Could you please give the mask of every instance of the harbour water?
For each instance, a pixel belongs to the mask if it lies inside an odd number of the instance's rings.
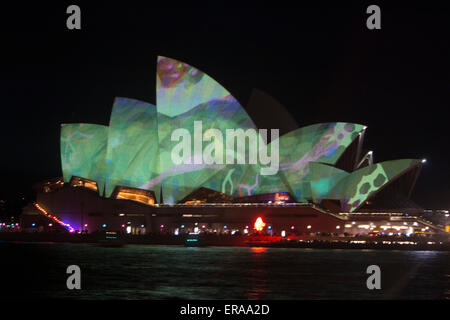
[[[38,298],[79,299],[267,299],[271,300],[316,299],[450,299],[450,252],[431,251],[318,249],[238,247],[196,247],[148,245],[129,245],[117,248],[107,248],[92,244],[48,243],[0,243],[0,297],[9,299]],[[81,270],[81,290],[68,290],[66,284],[68,265],[78,265]],[[365,272],[369,265],[378,265],[381,270],[381,290],[369,290],[365,283],[370,275]]]

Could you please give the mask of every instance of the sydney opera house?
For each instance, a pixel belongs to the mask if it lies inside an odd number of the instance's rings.
[[[290,123],[287,131],[280,130],[280,136],[258,136],[258,149],[275,150],[274,145],[278,147],[278,165],[275,174],[261,174],[269,165],[261,162],[241,161],[254,146],[248,139],[245,148],[231,152],[232,162],[215,163],[198,161],[211,144],[224,142],[203,139],[201,149],[192,141],[192,152],[180,163],[174,163],[172,154],[179,142],[173,139],[173,132],[180,127],[195,135],[196,125],[201,122],[201,135],[211,129],[226,136],[227,129],[258,130],[263,122],[268,133],[279,124],[271,124],[267,119],[276,121],[277,110],[267,114],[271,102],[261,94],[253,96],[246,109],[222,86],[206,74],[186,63],[165,57],[157,57],[156,105],[127,98],[115,98],[108,126],[84,123],[62,124],[60,139],[62,177],[36,184],[36,201],[25,208],[22,217],[22,228],[29,230],[47,231],[57,229],[70,232],[93,232],[111,230],[134,234],[196,232],[240,234],[253,232],[255,220],[260,216],[264,222],[262,232],[270,234],[364,234],[375,233],[398,234],[433,233],[443,231],[419,218],[423,210],[409,198],[422,166],[422,159],[404,159],[374,163],[373,153],[363,147],[366,125],[339,122],[315,124],[300,128]],[[266,113],[264,122],[255,121],[247,114],[249,110]]]

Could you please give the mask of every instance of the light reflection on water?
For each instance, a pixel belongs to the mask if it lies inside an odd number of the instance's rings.
[[[0,295],[14,296],[15,290],[20,297],[25,292],[33,298],[130,299],[450,299],[449,252],[409,251],[345,250],[226,247],[200,247],[188,248],[180,246],[131,245],[120,248],[105,248],[88,244],[48,244],[0,244],[0,251],[12,258],[2,262],[2,268],[7,272],[17,272],[22,278],[20,285],[0,288]],[[82,271],[82,290],[70,291],[65,288],[67,265],[78,264]],[[382,290],[368,290],[366,286],[366,267],[372,264],[380,265],[382,275]]]

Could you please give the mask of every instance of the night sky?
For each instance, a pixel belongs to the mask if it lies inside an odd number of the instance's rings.
[[[31,185],[44,179],[61,176],[59,145],[60,124],[75,122],[95,123],[107,125],[114,97],[121,96],[155,103],[156,61],[158,54],[187,62],[208,74],[231,92],[245,108],[253,87],[262,90],[280,102],[292,115],[300,126],[323,122],[347,121],[368,125],[364,147],[374,151],[375,162],[401,158],[424,158],[428,160],[422,171],[412,198],[425,208],[450,208],[449,123],[450,47],[450,11],[441,5],[424,2],[420,5],[407,2],[392,4],[372,2],[335,6],[323,2],[315,7],[298,4],[294,7],[264,7],[261,1],[248,6],[219,5],[214,1],[208,6],[190,7],[172,2],[164,7],[158,7],[149,1],[147,5],[124,2],[100,5],[75,1],[51,5],[39,3],[1,5],[2,93],[0,128],[2,143],[0,161],[1,197],[10,199],[29,192]],[[82,31],[66,30],[66,7],[71,4],[79,4],[82,12]],[[366,7],[371,4],[380,4],[382,30],[366,29]]]

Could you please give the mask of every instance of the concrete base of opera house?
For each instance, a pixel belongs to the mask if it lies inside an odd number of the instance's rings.
[[[58,223],[53,223],[47,217],[55,217],[60,222],[71,226],[75,230],[91,233],[101,231],[110,231],[123,232],[136,235],[163,233],[173,234],[186,232],[204,232],[224,234],[243,234],[252,233],[255,220],[261,216],[266,224],[265,230],[272,235],[280,235],[282,231],[303,235],[314,233],[344,234],[345,219],[324,211],[312,204],[306,203],[288,203],[281,205],[262,203],[212,203],[167,205],[155,204],[150,205],[131,200],[107,198],[101,197],[97,192],[84,188],[77,188],[69,186],[65,186],[51,192],[38,192],[34,203],[30,203],[23,211],[21,218],[21,226],[23,230],[50,232],[58,228]]]
[[[354,215],[333,213],[311,203],[234,203],[230,202],[214,203],[189,203],[173,205],[151,204],[142,203],[134,200],[101,197],[98,192],[82,187],[75,187],[62,183],[58,188],[48,191],[42,190],[37,192],[36,201],[24,208],[20,221],[20,230],[33,234],[38,233],[49,234],[47,241],[55,241],[52,237],[66,237],[61,235],[69,230],[73,233],[71,241],[94,242],[97,236],[104,237],[105,231],[113,231],[128,237],[131,241],[169,244],[173,243],[183,243],[180,236],[193,232],[208,235],[212,241],[221,238],[217,245],[245,245],[243,239],[254,233],[254,224],[257,218],[261,217],[265,224],[262,235],[302,240],[318,239],[324,241],[328,237],[339,239],[347,237],[385,235],[399,236],[403,234],[426,237],[437,235],[444,233],[434,226],[414,216],[386,214],[370,214]],[[141,235],[150,238],[132,238]],[[442,235],[448,238],[448,232]],[[160,236],[164,236],[162,240],[158,240]]]

